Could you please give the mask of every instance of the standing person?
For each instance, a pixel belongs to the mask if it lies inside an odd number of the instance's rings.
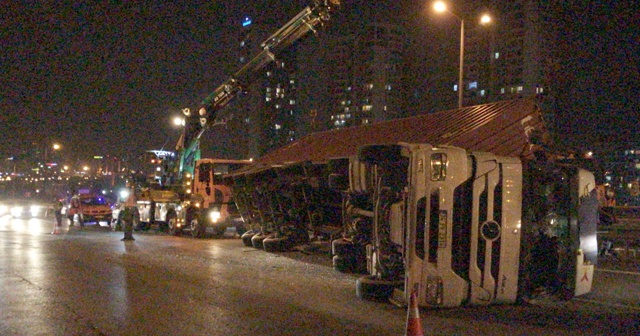
[[[124,232],[124,237],[121,241],[131,241],[135,240],[132,235],[133,229],[133,223],[136,210],[136,202],[135,189],[132,185],[129,189],[129,194],[127,198],[124,203],[125,208],[124,209],[123,219],[125,223],[123,230]]]
[[[63,204],[61,200],[57,199],[56,199],[53,206],[54,210],[55,220],[54,229],[52,233],[53,234],[60,234],[61,232],[62,218],[62,212]]]

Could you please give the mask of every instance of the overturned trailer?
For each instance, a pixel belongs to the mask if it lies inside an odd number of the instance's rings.
[[[310,135],[263,157],[254,165],[227,177],[246,221],[255,228],[242,237],[245,244],[273,251],[286,249],[315,237],[329,237],[332,241],[333,262],[336,270],[366,273],[357,283],[357,294],[364,298],[390,298],[403,303],[414,290],[421,306],[451,307],[469,304],[512,303],[546,292],[565,299],[590,292],[597,255],[596,228],[598,218],[594,175],[580,168],[554,163],[552,146],[535,98],[524,98]]]

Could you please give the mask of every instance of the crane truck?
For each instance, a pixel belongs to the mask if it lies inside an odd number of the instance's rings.
[[[176,235],[186,229],[195,237],[203,237],[208,227],[212,227],[217,234],[221,234],[227,226],[235,225],[238,231],[242,231],[241,226],[242,221],[237,216],[231,191],[220,182],[219,176],[251,162],[247,160],[206,159],[201,157],[200,144],[201,137],[208,129],[225,122],[217,114],[258,78],[267,65],[274,61],[279,53],[325,24],[340,4],[340,0],[315,0],[312,4],[304,9],[260,44],[261,51],[245,65],[226,80],[201,102],[196,116],[188,108],[183,110],[185,125],[176,149],[178,153],[177,160],[166,179],[167,183],[184,199],[182,206],[167,214],[168,231]]]
[[[251,228],[242,237],[243,244],[271,251],[285,251],[322,235],[329,237],[334,268],[339,271],[367,274],[356,280],[356,294],[362,298],[390,299],[401,304],[415,291],[420,306],[441,307],[523,302],[547,292],[565,300],[590,292],[597,258],[597,195],[593,173],[553,160],[555,149],[535,98],[528,98],[476,106],[345,129],[312,134],[256,160],[253,164],[225,177],[233,192],[243,218]]]

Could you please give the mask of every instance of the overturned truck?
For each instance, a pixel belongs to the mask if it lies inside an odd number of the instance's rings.
[[[597,201],[594,175],[580,168],[554,162],[554,151],[535,98],[525,98],[311,135],[267,155],[248,167],[225,177],[234,190],[236,202],[244,219],[253,229],[242,235],[245,244],[271,251],[285,250],[313,239],[331,239],[334,269],[367,274],[356,281],[356,292],[361,298],[390,299],[402,304],[414,292],[421,306],[450,307],[470,304],[515,303],[546,292],[566,300],[590,291],[597,257],[596,227],[597,223]]]

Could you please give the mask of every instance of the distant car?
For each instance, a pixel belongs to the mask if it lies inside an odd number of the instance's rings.
[[[72,197],[66,210],[65,214],[70,221],[77,221],[82,225],[87,222],[94,222],[105,221],[110,224],[112,217],[111,205],[109,202],[104,196],[91,194],[80,194]]]
[[[10,214],[14,218],[21,218],[25,219],[36,218],[43,218],[52,213],[52,205],[40,200],[26,199],[15,199],[11,200],[3,201],[0,207],[0,214]]]

